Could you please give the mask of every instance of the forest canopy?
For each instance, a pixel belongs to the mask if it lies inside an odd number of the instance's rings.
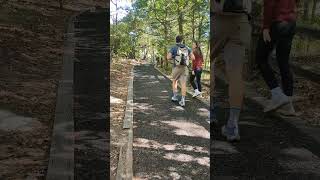
[[[156,57],[162,60],[165,66],[169,65],[165,60],[165,55],[170,47],[175,44],[175,37],[178,35],[183,35],[186,45],[190,47],[192,46],[192,41],[195,40],[200,42],[205,59],[209,61],[207,57],[208,55],[209,25],[209,1],[197,0],[137,0],[132,3],[132,7],[126,9],[127,15],[123,18],[119,20],[116,14],[111,25],[111,45],[113,56],[119,56],[129,58],[141,58],[145,53],[150,58],[154,58]],[[118,2],[115,0],[111,2],[117,7]]]

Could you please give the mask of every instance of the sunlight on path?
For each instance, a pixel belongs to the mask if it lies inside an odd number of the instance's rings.
[[[199,137],[207,139],[210,139],[210,133],[203,127],[194,123],[187,122],[183,121],[162,121],[163,123],[168,124],[168,125],[176,128],[177,129],[173,131],[178,135],[188,136],[193,137]]]
[[[184,145],[179,143],[171,144],[162,144],[157,141],[143,138],[136,138],[134,144],[135,147],[147,148],[158,149],[162,149],[168,151],[173,151],[180,150],[192,152],[202,153],[209,154],[209,152],[207,148],[202,147],[198,146]]]
[[[286,170],[288,171],[295,172],[312,173],[314,173],[320,175],[320,170],[319,172],[320,166],[320,158],[308,150],[304,148],[290,147],[292,148],[287,148],[282,150],[281,153],[281,157],[279,161],[280,166]]]
[[[33,118],[21,116],[8,111],[0,110],[0,130],[9,131],[18,131],[16,130],[23,131],[30,131],[34,129],[42,126],[40,122]]]
[[[209,167],[210,165],[210,161],[209,157],[203,157],[199,158],[199,157],[196,158],[192,156],[187,154],[178,153],[174,154],[176,153],[168,153],[163,157],[170,160],[173,160],[181,162],[195,162],[201,165],[203,165]]]
[[[123,103],[123,100],[112,96],[110,96],[110,103],[113,104],[119,104]]]

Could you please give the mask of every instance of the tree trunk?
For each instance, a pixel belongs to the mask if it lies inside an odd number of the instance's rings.
[[[200,18],[200,22],[198,28],[198,41],[201,41],[202,29],[203,22],[204,16],[201,16]]]
[[[117,26],[118,22],[118,15],[117,11],[118,9],[118,5],[117,0],[115,0],[116,12],[116,13],[115,17],[116,15],[115,19],[115,23]]]
[[[210,53],[209,57],[210,63],[210,112],[211,112],[214,106],[214,100],[215,84],[215,74],[214,69],[215,71],[214,62],[215,62],[211,55],[212,51],[212,49],[211,48],[215,46],[214,45],[215,42],[211,40],[209,40],[210,45]],[[212,37],[213,33],[213,26],[210,26],[210,37]],[[213,16],[210,16],[210,22],[213,22]],[[210,1],[211,5],[210,7],[212,8],[213,2],[213,1],[214,0]]]
[[[310,7],[311,1],[309,0],[305,0],[304,3],[304,7],[303,20],[307,21],[311,18],[309,18],[310,14]]]
[[[164,37],[165,41],[163,49],[165,64],[166,69],[168,66],[167,54],[167,50],[166,46],[168,41],[168,27],[166,23],[164,26],[164,30],[165,36]]]
[[[178,13],[179,17],[178,15],[179,19],[178,17],[179,31],[179,33],[182,37],[184,35],[183,30],[183,14],[180,9],[179,7],[178,9]]]
[[[63,9],[63,0],[59,0],[59,5],[60,9]]]
[[[192,26],[192,40],[195,40],[195,6],[192,8],[192,22],[191,20]],[[193,1],[194,3],[195,4],[195,0]]]
[[[306,1],[304,1],[304,7],[303,16],[303,20],[307,20],[307,16],[308,6]]]
[[[313,21],[315,19],[315,15],[317,7],[318,0],[313,0],[312,13],[311,17]]]
[[[205,69],[209,69],[207,67],[209,64],[209,59],[210,45],[210,41],[209,39],[207,46],[207,52],[204,60],[205,68]]]
[[[167,52],[168,35],[169,32],[167,20],[168,15],[168,11],[166,9],[165,15],[165,19],[163,24],[164,28],[164,36],[165,34],[164,38],[165,40],[164,45],[163,49],[164,47],[164,53],[163,51],[164,55],[165,65],[166,69],[168,67]]]
[[[309,55],[310,45],[310,37],[307,37],[307,42],[306,55]]]

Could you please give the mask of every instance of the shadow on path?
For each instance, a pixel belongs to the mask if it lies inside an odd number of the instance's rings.
[[[134,137],[133,142],[133,165],[134,177],[145,179],[209,179],[209,148],[210,128],[207,122],[209,107],[197,100],[187,95],[186,107],[182,108],[176,103],[171,102],[171,97],[172,93],[171,86],[171,82],[162,75],[150,65],[135,66],[134,73],[134,98],[133,133]]]
[[[109,80],[107,76],[107,69],[109,69],[109,64],[106,58],[108,53],[107,46],[108,46],[107,39],[107,11],[101,10],[102,11],[90,12],[88,11],[79,15],[74,23],[76,29],[75,37],[76,45],[75,49],[74,78],[74,106],[75,140],[75,179],[81,180],[96,179],[106,179],[109,175],[109,131],[110,127],[109,122],[109,97],[106,92],[109,92]]]
[[[320,179],[320,146],[311,139],[302,135],[298,130],[289,124],[275,117],[265,114],[253,104],[250,102],[245,102],[245,106],[240,118],[240,129],[241,141],[236,143],[228,143],[221,135],[220,127],[226,123],[227,118],[224,109],[218,110],[218,118],[219,122],[217,126],[211,125],[211,179],[217,180],[221,179],[266,180],[281,180],[285,179],[292,180],[315,180]],[[217,82],[217,87],[216,91],[225,95],[226,87]]]

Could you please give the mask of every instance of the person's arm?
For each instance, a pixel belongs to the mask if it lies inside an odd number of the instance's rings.
[[[270,28],[272,21],[272,16],[274,7],[276,2],[274,1],[276,0],[264,0],[264,4],[263,21],[263,29],[270,29]]]
[[[169,52],[167,54],[167,60],[171,60],[172,58],[172,54],[173,53]]]
[[[171,47],[168,51],[167,56],[167,60],[171,60],[173,57],[174,47]]]
[[[190,58],[192,61],[195,60],[195,57],[192,51],[190,54]]]
[[[263,21],[263,38],[265,42],[269,42],[271,41],[270,32],[270,27],[272,23],[272,19],[273,9],[275,4],[275,0],[264,0],[264,4]]]
[[[222,12],[222,8],[223,10],[221,2],[219,1],[221,0],[214,0],[210,1],[213,3],[211,5],[213,9],[212,10],[213,12],[217,14],[221,14]]]

